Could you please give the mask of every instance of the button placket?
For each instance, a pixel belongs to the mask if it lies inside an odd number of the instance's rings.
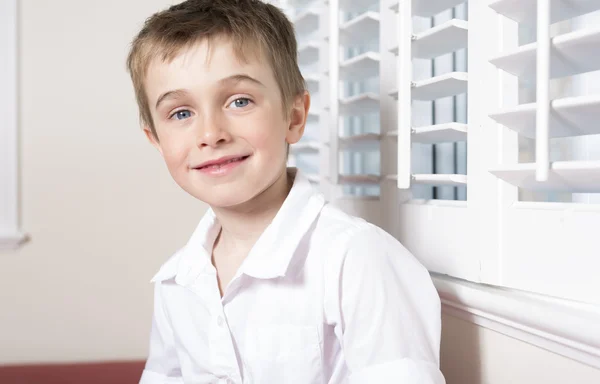
[[[240,376],[240,368],[238,364],[233,342],[233,338],[225,314],[225,310],[219,288],[216,269],[212,265],[209,274],[209,278],[206,282],[210,287],[204,291],[204,296],[210,305],[210,311],[212,318],[210,322],[210,328],[208,332],[208,338],[211,364],[217,377],[220,378],[219,383],[237,383],[242,381],[236,381]],[[208,291],[211,294],[207,295]],[[232,377],[236,378],[235,381]]]
[[[234,349],[232,336],[226,319],[222,305],[220,303],[213,313],[213,319],[210,334],[210,348],[211,362],[216,371],[221,376],[224,383],[234,383],[230,376],[233,372],[236,377],[239,373],[239,369],[236,354]]]

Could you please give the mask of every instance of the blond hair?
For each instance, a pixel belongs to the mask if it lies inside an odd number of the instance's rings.
[[[297,45],[293,26],[281,10],[274,6],[258,0],[188,0],[155,14],[148,18],[133,42],[127,60],[127,67],[133,83],[142,123],[150,128],[155,138],[157,138],[144,83],[149,65],[154,60],[171,61],[182,51],[205,39],[211,42],[216,38],[225,37],[230,39],[239,58],[244,59],[250,54],[261,55],[267,58],[279,86],[285,113],[295,98],[305,90],[305,84],[297,63]]]

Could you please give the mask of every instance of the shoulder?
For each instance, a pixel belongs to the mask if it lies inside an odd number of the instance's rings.
[[[339,256],[370,259],[378,255],[395,255],[395,257],[412,258],[411,254],[397,239],[381,228],[361,218],[350,215],[333,206],[328,204],[323,209],[315,230],[320,244],[327,245],[334,249]]]
[[[322,248],[322,259],[324,264],[328,282],[337,285],[341,281],[350,279],[367,283],[371,282],[379,284],[384,279],[410,285],[431,285],[431,278],[427,269],[415,256],[394,237],[383,229],[362,219],[348,215],[333,207],[328,207],[323,212],[321,233],[318,237],[325,248]]]
[[[336,233],[329,233],[328,248],[323,254],[325,293],[325,311],[328,321],[334,323],[342,318],[343,307],[352,312],[352,308],[363,308],[367,314],[374,310],[366,303],[377,302],[382,303],[381,308],[405,308],[410,303],[418,303],[419,311],[425,311],[429,317],[439,316],[439,299],[428,270],[412,253],[390,234],[381,228],[364,220],[354,218],[341,213],[332,211],[324,216],[335,223]]]
[[[316,225],[315,232],[319,237],[329,241],[338,244],[352,238],[355,234],[363,232],[372,225],[362,218],[350,215],[344,212],[340,209],[328,203],[323,207]]]

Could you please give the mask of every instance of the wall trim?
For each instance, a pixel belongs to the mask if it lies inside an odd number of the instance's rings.
[[[17,0],[0,0],[0,57],[4,58],[0,62],[0,138],[0,198],[0,249],[15,248],[25,240],[25,236],[20,234],[19,221],[19,163],[18,106],[18,30],[17,26],[18,4]]]
[[[0,251],[5,250],[13,250],[17,248],[28,240],[28,236],[24,233],[18,233],[8,234],[0,233]]]
[[[443,313],[462,319],[561,355],[594,367],[600,369],[600,308],[589,304],[560,299],[511,289],[475,283],[443,275],[432,273],[432,277],[441,299]]]

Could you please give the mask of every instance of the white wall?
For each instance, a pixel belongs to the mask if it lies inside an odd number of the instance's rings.
[[[19,251],[0,253],[0,363],[97,360],[143,358],[146,354],[152,304],[152,290],[148,281],[164,259],[185,241],[205,208],[178,189],[171,180],[157,153],[147,144],[138,128],[135,104],[124,62],[128,43],[146,16],[170,2],[165,0],[124,1],[24,0],[20,2],[20,82],[22,162],[22,215],[24,228],[33,239]],[[600,382],[599,371],[496,333],[450,317],[444,317],[442,364],[449,384],[587,383]]]
[[[161,263],[186,240],[205,208],[181,191],[172,181],[157,152],[148,144],[138,125],[134,96],[124,67],[128,44],[146,17],[165,6],[166,0],[123,1],[25,0],[20,2],[20,97],[22,211],[23,228],[33,237],[20,251],[0,253],[0,364],[13,362],[140,358],[146,354],[152,307],[152,288],[149,281]]]

